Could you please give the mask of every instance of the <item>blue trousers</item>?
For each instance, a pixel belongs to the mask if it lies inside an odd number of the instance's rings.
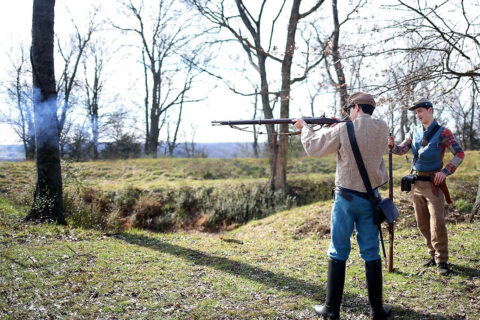
[[[353,232],[355,226],[357,234],[357,240],[360,250],[360,255],[364,261],[371,261],[380,259],[379,246],[378,226],[374,224],[373,207],[369,200],[353,194],[351,201],[345,200],[340,194],[336,194],[331,216],[331,242],[328,251],[328,256],[333,259],[344,261],[348,259],[351,248],[350,238]]]

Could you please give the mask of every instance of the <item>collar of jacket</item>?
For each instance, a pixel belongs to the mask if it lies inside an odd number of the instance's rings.
[[[360,118],[371,118],[371,115],[363,113],[361,114],[359,114],[355,120],[359,119]]]
[[[423,130],[424,134],[424,136],[433,130],[434,127],[438,124],[436,120],[435,118],[432,123],[430,125],[426,131],[425,128],[423,125],[424,124],[420,124]]]

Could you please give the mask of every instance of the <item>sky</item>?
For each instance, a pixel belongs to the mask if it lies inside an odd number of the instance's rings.
[[[215,82],[213,78],[204,76],[196,89],[205,98],[202,102],[186,105],[182,122],[182,128],[187,132],[184,140],[191,141],[194,129],[196,142],[241,142],[252,141],[251,134],[232,129],[228,127],[211,126],[211,120],[249,119],[253,117],[252,98],[244,97],[235,94],[229,90],[221,83]],[[129,35],[125,35],[119,40],[111,41],[117,51],[114,60],[108,66],[106,72],[108,76],[107,91],[120,93],[122,106],[132,111],[136,117],[136,125],[140,127],[143,123],[143,114],[142,105],[144,97],[144,91],[137,85],[143,83],[143,69],[130,54],[135,50],[131,46],[137,43],[137,39]],[[2,42],[0,53],[0,81],[4,81],[9,63],[6,53],[16,48],[22,43],[28,50],[31,40],[31,25],[33,0],[18,0],[9,2],[8,6],[10,10],[0,10],[0,35]],[[121,22],[122,18],[118,11],[117,0],[103,0],[99,2],[95,0],[57,0],[55,10],[55,30],[61,39],[65,39],[73,31],[72,22],[72,16],[81,29],[85,25],[93,4],[102,3],[102,16]],[[309,116],[311,111],[304,86],[297,87],[291,96],[290,117]],[[220,57],[215,60],[216,64],[225,67],[235,66],[235,57],[244,55],[239,46],[235,44]],[[317,99],[316,115],[325,113],[331,115],[333,94],[329,93]],[[0,144],[11,144],[20,142],[6,125],[0,123]],[[245,75],[237,71],[232,70],[230,75],[237,85]],[[284,39],[274,39],[274,43],[280,48],[284,46]],[[269,74],[270,81],[277,79],[277,85],[280,78],[279,74]],[[279,25],[279,30],[285,29],[287,24]],[[259,76],[253,72],[252,77],[256,81]],[[326,9],[329,13],[330,3],[326,3]],[[119,42],[123,42],[123,47],[119,49]],[[111,108],[118,107],[112,104]],[[2,103],[4,98],[0,96]]]
[[[185,140],[193,139],[192,130],[195,130],[194,141],[199,142],[239,142],[252,141],[251,134],[243,132],[227,127],[211,126],[211,120],[251,119],[253,115],[252,104],[252,98],[241,97],[228,90],[225,85],[214,81],[211,77],[203,77],[201,86],[197,89],[206,99],[199,103],[186,105],[181,127],[187,132]],[[0,53],[0,81],[4,81],[9,64],[7,57],[8,52],[18,47],[21,42],[28,50],[31,40],[31,24],[33,0],[18,0],[9,2],[8,6],[10,10],[0,10],[0,34],[2,41]],[[128,109],[133,110],[133,114],[137,114],[137,126],[141,126],[143,121],[141,105],[143,101],[143,90],[132,90],[136,83],[143,83],[142,67],[136,63],[124,51],[118,55],[117,59],[124,58],[123,62],[118,60],[110,64],[110,70],[106,72],[112,80],[106,85],[113,91],[122,92],[122,100]],[[57,0],[55,10],[55,32],[62,38],[66,38],[72,28],[72,16],[81,28],[83,21],[87,21],[93,3],[99,3],[95,0]],[[119,21],[118,5],[115,5],[116,0],[102,0],[102,15]],[[294,117],[305,115],[309,115],[309,107],[307,101],[295,100],[292,95],[291,111],[290,115]],[[6,124],[0,124],[0,144],[12,144],[21,142]],[[231,58],[239,54],[237,45],[228,54],[229,56],[215,62],[231,66],[232,62]],[[331,108],[325,104],[318,108],[318,113],[328,112]],[[122,41],[126,42],[137,43],[133,37],[129,38],[124,36]],[[283,38],[277,44],[283,46]],[[255,81],[259,75],[253,74]],[[270,79],[279,75],[270,75]],[[3,104],[4,98],[0,97]],[[286,28],[284,25],[278,28]],[[232,78],[236,77],[235,73]]]
[[[202,87],[202,96],[207,98],[199,104],[190,104],[185,107],[182,126],[187,132],[187,138],[192,139],[192,127],[195,127],[195,142],[226,142],[251,141],[251,135],[228,128],[212,127],[209,121],[236,118],[248,118],[248,99],[243,99],[230,92],[221,86],[217,86],[212,82]],[[7,55],[12,49],[18,48],[22,42],[28,50],[31,40],[32,0],[17,0],[9,2],[8,6],[10,10],[0,10],[0,38],[2,42],[0,53],[0,69],[2,75],[0,81],[4,82],[9,63]],[[108,85],[110,89],[122,92],[126,107],[132,109],[137,114],[142,114],[138,106],[143,100],[143,90],[132,92],[132,82],[143,81],[138,72],[142,67],[135,63],[128,63],[124,61],[107,72],[115,82],[110,81]],[[75,20],[80,26],[82,20],[86,20],[93,3],[99,3],[94,0],[65,0],[56,2],[55,13],[55,30],[60,36],[68,35],[68,31],[72,29],[71,16],[74,15]],[[14,144],[20,142],[8,125],[0,123],[0,144]],[[118,16],[117,12],[118,5],[114,5],[115,0],[103,0],[103,15],[110,17]],[[143,116],[137,120],[138,127],[143,120]],[[131,39],[132,43],[136,43],[136,39]],[[0,97],[3,104],[4,98]]]

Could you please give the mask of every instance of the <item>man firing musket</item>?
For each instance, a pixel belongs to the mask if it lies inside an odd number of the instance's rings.
[[[318,315],[331,319],[338,319],[344,286],[346,263],[351,249],[350,238],[355,226],[361,255],[365,262],[365,266],[369,301],[371,306],[371,315],[373,319],[387,319],[391,313],[391,309],[383,305],[382,292],[382,265],[379,250],[379,225],[374,218],[374,205],[371,198],[380,199],[378,187],[386,183],[389,179],[383,158],[387,146],[389,131],[385,121],[371,118],[377,104],[369,93],[358,92],[350,96],[345,111],[351,120],[341,120],[333,118],[276,119],[227,121],[212,121],[213,125],[228,125],[238,129],[237,125],[252,125],[290,123],[300,130],[302,143],[308,155],[321,157],[333,153],[337,153],[337,165],[335,183],[335,196],[331,221],[331,241],[328,251],[328,272],[326,302],[324,306],[315,306],[314,310]],[[372,192],[369,193],[359,168],[355,153],[362,158]],[[314,131],[310,125],[317,125],[328,127],[324,130]],[[355,143],[358,152],[352,151]],[[390,229],[393,233],[393,224]]]
[[[384,151],[386,150],[389,131],[385,121],[371,118],[376,105],[373,97],[369,94],[361,92],[356,92],[349,97],[346,110],[352,122],[333,125],[328,129],[314,133],[303,119],[298,119],[294,126],[301,131],[301,140],[307,154],[320,157],[333,153],[337,153],[337,165],[335,183],[335,198],[331,216],[331,241],[328,251],[328,271],[326,301],[324,306],[315,306],[314,311],[325,318],[338,319],[344,286],[346,263],[351,249],[350,238],[355,226],[360,252],[360,256],[364,259],[369,300],[371,307],[371,315],[373,319],[385,319],[389,317],[392,309],[383,305],[382,294],[382,265],[379,250],[379,229],[374,220],[374,208],[369,196],[367,187],[362,177],[353,147],[357,145],[375,196],[379,197],[378,187],[388,182],[388,175],[383,158]]]

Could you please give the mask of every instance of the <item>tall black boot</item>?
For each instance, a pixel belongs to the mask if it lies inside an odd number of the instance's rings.
[[[345,261],[337,260],[329,258],[328,263],[328,273],[327,284],[326,303],[322,306],[318,305],[314,307],[315,313],[328,319],[339,319],[340,307],[343,293],[345,277]]]
[[[368,292],[369,301],[371,306],[371,318],[375,320],[386,319],[390,316],[391,312],[391,308],[383,305],[382,292],[382,265],[381,258],[377,260],[365,262],[366,277]]]

